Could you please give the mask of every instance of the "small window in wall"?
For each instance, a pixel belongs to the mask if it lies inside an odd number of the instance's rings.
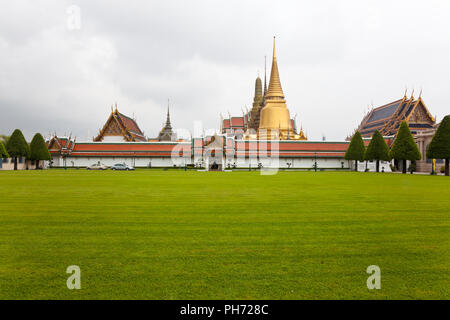
[[[23,163],[24,162],[24,158],[23,157],[19,157],[19,163]]]
[[[3,161],[1,157],[0,160],[0,168],[2,168]]]

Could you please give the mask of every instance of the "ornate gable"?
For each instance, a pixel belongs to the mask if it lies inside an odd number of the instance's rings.
[[[72,137],[71,136],[67,137],[59,137],[55,134],[47,143],[47,147],[49,151],[53,156],[54,154],[61,155],[66,155],[71,153],[76,143],[76,139],[72,139]]]
[[[55,136],[51,138],[51,139],[48,143],[48,150],[53,150],[60,151],[62,148],[61,144],[59,142],[58,138]]]
[[[435,119],[431,115],[426,107],[423,102],[421,98],[419,98],[410,115],[407,120],[410,122],[419,123],[426,123],[433,124],[435,123]]]
[[[147,141],[147,140],[138,126],[135,120],[128,117],[118,112],[116,105],[116,110],[112,111],[108,119],[103,127],[100,131],[98,135],[94,139],[94,141],[103,141],[105,137],[123,137],[123,141]]]
[[[123,134],[122,131],[122,130],[117,121],[118,120],[113,117],[109,117],[111,118],[107,121],[106,128],[104,131],[104,135],[115,135],[119,136]]]

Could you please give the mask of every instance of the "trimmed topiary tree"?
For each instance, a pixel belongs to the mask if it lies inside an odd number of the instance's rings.
[[[407,122],[402,122],[396,136],[395,140],[391,149],[390,154],[391,158],[398,160],[402,160],[402,173],[406,174],[407,169],[406,164],[407,160],[413,161],[421,159],[421,154],[415,142],[408,125]]]
[[[445,116],[435,134],[431,142],[428,147],[427,152],[427,157],[431,159],[445,159],[445,175],[449,177],[449,170],[450,148],[450,115]]]
[[[358,171],[358,161],[362,161],[366,158],[364,158],[365,152],[366,149],[360,132],[358,131],[357,131],[352,138],[352,139],[349,145],[345,154],[345,159],[348,160],[354,160],[355,162],[355,171]]]
[[[10,157],[2,141],[0,141],[0,158],[8,158]]]
[[[11,136],[8,141],[6,147],[7,151],[9,154],[14,160],[14,170],[17,170],[17,161],[19,157],[22,157],[29,158],[30,152],[29,146],[24,137],[22,133],[19,129],[16,129]]]
[[[376,172],[379,172],[379,164],[380,160],[386,161],[390,160],[389,152],[389,148],[380,132],[376,130],[373,135],[365,153],[365,160],[376,160]]]
[[[39,167],[39,161],[42,160],[51,160],[51,156],[45,143],[44,139],[40,133],[36,133],[33,138],[30,145],[30,160],[34,160],[36,163],[36,167],[34,168],[38,169]]]

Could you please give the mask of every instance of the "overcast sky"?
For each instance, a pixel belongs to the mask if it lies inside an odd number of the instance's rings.
[[[302,124],[310,139],[342,140],[357,127],[369,105],[379,106],[402,97],[406,86],[418,94],[423,87],[423,97],[431,113],[441,120],[443,116],[450,113],[450,1],[339,1],[335,0],[325,1],[180,1],[27,1],[16,0],[1,4],[0,15],[0,134],[10,134],[14,128],[20,128],[29,139],[36,131],[46,135],[55,131],[60,135],[71,133],[81,141],[94,136],[105,122],[115,101],[122,113],[135,117],[147,136],[156,136],[166,118],[167,101],[169,97],[173,127],[192,130],[194,121],[200,120],[205,128],[219,128],[220,114],[241,115],[244,107],[251,108],[256,76],[264,73],[264,56],[268,55],[268,67],[270,71],[273,35],[277,36],[277,58],[283,88],[292,117],[297,114],[297,125]],[[74,9],[80,8],[81,25],[74,16]]]

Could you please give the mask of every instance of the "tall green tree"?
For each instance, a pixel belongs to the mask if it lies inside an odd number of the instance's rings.
[[[0,141],[0,158],[8,158],[10,157],[2,141]]]
[[[376,130],[373,135],[365,153],[365,160],[376,160],[376,172],[379,172],[379,164],[380,160],[386,161],[390,160],[389,152],[389,148],[380,132]]]
[[[17,170],[17,162],[19,157],[22,157],[29,158],[30,153],[30,149],[28,144],[25,139],[22,133],[19,129],[16,129],[11,136],[8,141],[6,147],[7,151],[9,154],[14,160],[14,170]]]
[[[348,160],[354,160],[355,162],[355,171],[357,171],[358,165],[358,161],[362,161],[366,158],[364,158],[365,152],[366,149],[360,132],[358,131],[357,131],[352,138],[352,139],[345,154],[345,159]]]
[[[34,160],[36,163],[36,169],[40,168],[39,167],[39,161],[42,160],[51,160],[51,156],[45,143],[44,139],[40,133],[36,133],[33,138],[30,145],[30,160]]]
[[[427,157],[431,159],[445,159],[445,175],[449,177],[449,170],[450,148],[450,115],[445,116],[435,134],[431,142],[428,147],[427,152]]]
[[[406,166],[407,160],[413,161],[421,159],[421,154],[415,142],[408,125],[404,120],[401,124],[392,147],[390,153],[391,158],[398,160],[402,160],[402,171],[405,175],[407,170]]]

